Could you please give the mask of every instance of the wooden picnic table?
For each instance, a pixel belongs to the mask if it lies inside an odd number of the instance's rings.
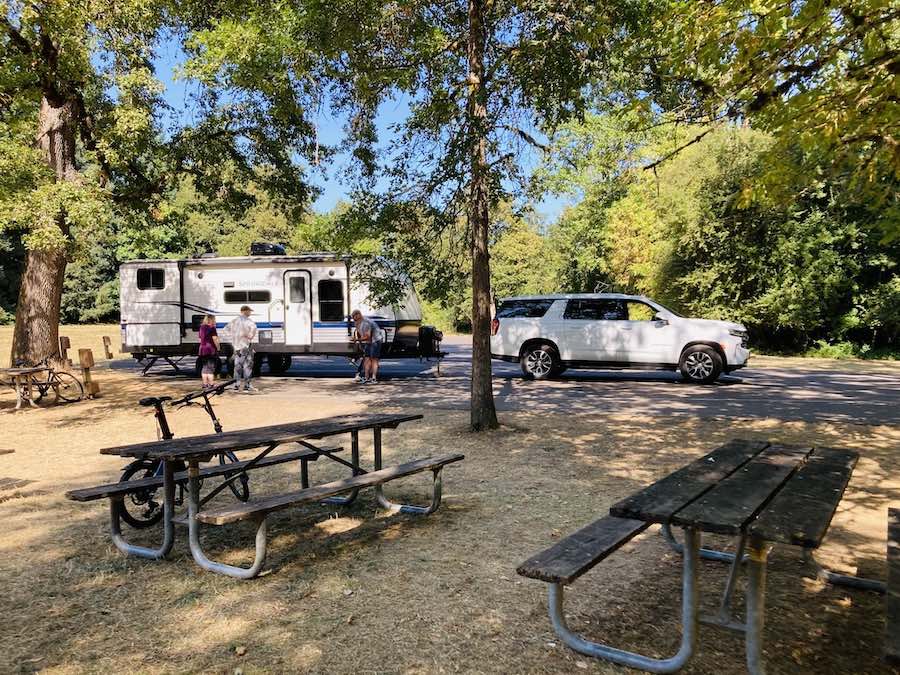
[[[0,379],[5,377],[11,380],[10,384],[14,389],[16,393],[17,399],[15,410],[19,410],[23,402],[27,401],[31,407],[38,407],[32,397],[32,377],[39,373],[47,372],[49,369],[44,366],[38,366],[34,367],[26,367],[0,368]]]
[[[748,670],[752,673],[762,673],[766,561],[773,544],[795,545],[812,551],[823,541],[859,456],[855,451],[773,444],[761,441],[734,440],[611,506],[610,514],[520,565],[518,573],[550,583],[550,614],[555,630],[570,647],[582,653],[653,672],[671,672],[684,666],[694,653],[698,621],[744,632]],[[682,641],[678,654],[668,659],[655,659],[583,639],[568,629],[562,610],[563,588],[654,522],[662,525],[667,539],[683,556]],[[731,569],[717,614],[698,617],[697,562],[699,556],[731,563]],[[733,617],[731,606],[736,579],[743,563],[747,565],[746,617],[743,621]],[[736,537],[734,554],[700,548],[703,532]],[[678,543],[671,534],[671,525],[684,528],[685,544]]]
[[[358,438],[359,431],[370,430],[393,429],[405,422],[422,419],[422,414],[362,413],[225,432],[169,439],[100,449],[101,453],[128,457],[186,461],[191,459],[204,460],[224,450],[238,451],[311,439],[313,440],[348,433]]]
[[[408,513],[429,514],[439,507],[441,496],[440,472],[445,464],[464,459],[458,454],[425,458],[386,468],[382,468],[382,430],[397,428],[400,424],[422,418],[422,414],[403,414],[367,413],[267,426],[241,430],[104,448],[102,454],[160,460],[163,465],[163,544],[156,549],[133,545],[123,539],[119,522],[124,499],[129,493],[131,481],[72,491],[66,494],[71,500],[84,501],[105,497],[110,499],[112,535],[116,546],[126,554],[153,559],[164,558],[171,550],[174,540],[174,524],[184,522],[188,525],[189,545],[195,561],[205,569],[244,579],[257,576],[265,557],[266,541],[266,514],[295,504],[321,502],[343,505],[351,503],[363,488],[374,487],[377,501],[382,507]],[[227,486],[253,468],[266,465],[277,457],[266,457],[277,447],[295,442],[306,449],[301,458],[300,490],[233,507],[205,510],[200,509]],[[257,523],[256,556],[253,564],[246,568],[215,562],[207,558],[199,543],[199,523],[219,525],[251,518]],[[434,474],[434,488],[431,506],[424,507],[393,503],[384,496],[382,486],[388,481],[429,470]],[[201,499],[199,481],[210,469],[200,470],[199,464],[226,450],[234,452],[254,449],[258,451],[252,459],[240,462],[240,471],[234,473]],[[307,463],[323,457],[352,469],[352,478],[310,487]],[[315,446],[309,441],[349,433],[351,437],[351,458],[349,462],[334,454],[340,449],[326,449]],[[187,462],[188,513],[185,519],[175,519],[175,486],[185,483],[184,476],[175,470]],[[368,430],[373,432],[373,471],[362,470],[359,459],[359,433]],[[218,470],[220,474],[231,469],[227,466]]]

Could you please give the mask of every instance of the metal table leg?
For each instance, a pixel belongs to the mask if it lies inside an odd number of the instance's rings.
[[[403,513],[419,515],[427,515],[439,509],[442,497],[442,482],[441,471],[443,467],[433,468],[433,486],[431,502],[428,506],[420,506],[395,503],[385,497],[382,484],[375,486],[375,494],[378,504],[384,509]],[[374,467],[376,471],[382,468],[381,428],[374,428]]]
[[[199,462],[195,459],[189,460],[188,477],[189,498],[188,505],[189,546],[195,562],[204,569],[241,579],[249,579],[258,575],[265,561],[267,540],[267,527],[266,520],[264,515],[257,519],[257,528],[255,540],[255,558],[253,563],[250,567],[246,568],[216,562],[209,559],[202,549],[199,539],[199,530],[200,524],[196,517],[199,510],[199,494],[200,490],[199,479]]]
[[[23,402],[27,401],[31,407],[39,407],[33,399],[32,388],[31,375],[24,376],[19,375],[14,377],[15,387],[17,399],[15,410],[19,410]]]
[[[353,467],[353,476],[360,475],[359,466],[359,434],[358,430],[351,430],[351,460]],[[333,497],[322,500],[322,503],[331,505],[346,506],[354,502],[359,494],[359,488],[355,488],[345,497]],[[306,477],[307,483],[304,487],[308,487],[308,476]],[[375,430],[380,433],[380,428]],[[376,469],[381,468],[376,465]]]
[[[715,615],[705,615],[700,617],[700,622],[715,625],[733,630],[746,631],[746,624],[735,618],[732,614],[731,607],[733,594],[742,563],[745,559],[746,536],[742,533],[738,538],[734,556],[731,564],[728,578],[723,593],[719,608]]]
[[[748,585],[746,600],[747,609],[745,642],[747,667],[750,675],[763,675],[765,671],[763,655],[765,612],[765,593],[767,558],[772,546],[764,542],[751,542],[749,548]]]
[[[130,544],[124,538],[121,532],[121,514],[124,507],[124,495],[119,495],[110,499],[111,530],[113,542],[119,550],[128,555],[157,560],[165,558],[172,549],[174,541],[174,528],[173,519],[174,513],[175,491],[174,468],[171,462],[163,460],[164,480],[164,498],[163,513],[164,533],[162,545],[156,549]]]
[[[831,584],[862,590],[871,591],[883,594],[886,594],[886,583],[880,580],[870,579],[837,573],[822,566],[816,559],[812,550],[808,549],[804,549],[804,556],[807,562],[811,563],[816,569],[818,578]]]
[[[702,559],[730,563],[735,560],[735,554],[716,550],[701,548],[699,554]],[[663,523],[661,527],[661,533],[671,548],[679,554],[683,556],[683,545],[676,540],[672,531],[669,523]],[[743,563],[747,561],[747,556],[743,556],[740,561]]]
[[[674,672],[684,667],[693,655],[696,648],[698,603],[697,572],[700,544],[700,533],[688,528],[685,532],[686,547],[683,564],[682,601],[682,638],[680,647],[675,656],[667,659],[658,659],[635,653],[610,647],[606,645],[587,640],[572,632],[567,626],[563,609],[563,585],[558,583],[549,584],[549,614],[556,634],[571,648],[580,653],[634,668],[656,673],[667,673]]]

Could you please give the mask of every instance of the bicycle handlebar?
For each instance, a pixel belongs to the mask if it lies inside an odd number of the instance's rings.
[[[232,379],[208,389],[196,391],[192,392],[180,399],[171,401],[169,405],[173,406],[186,405],[191,403],[195,398],[204,397],[212,395],[219,395],[227,388],[232,385],[238,380]]]

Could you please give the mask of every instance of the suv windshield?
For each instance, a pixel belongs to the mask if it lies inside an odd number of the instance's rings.
[[[541,318],[555,301],[551,299],[536,299],[518,300],[508,300],[501,302],[496,313],[496,318]]]

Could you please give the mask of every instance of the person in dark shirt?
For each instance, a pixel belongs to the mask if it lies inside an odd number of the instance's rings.
[[[217,333],[215,316],[207,313],[199,329],[199,358],[201,365],[201,374],[202,384],[204,389],[213,387],[220,344]]]

